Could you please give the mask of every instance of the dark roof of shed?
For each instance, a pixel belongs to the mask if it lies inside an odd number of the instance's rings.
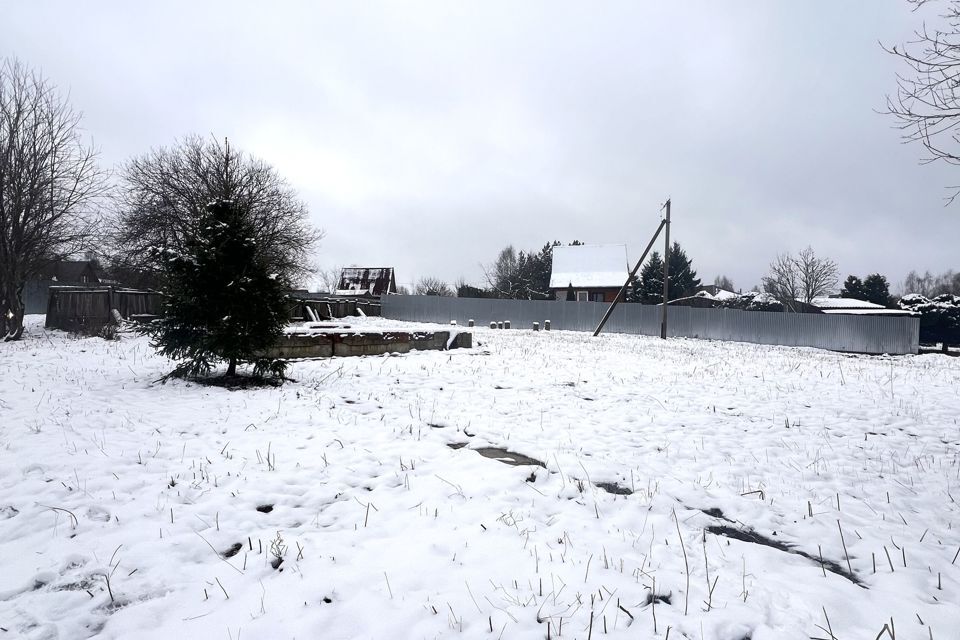
[[[93,261],[70,261],[62,260],[60,261],[51,261],[42,269],[39,275],[39,279],[55,280],[61,283],[82,283],[85,276],[88,278],[87,282],[99,282],[99,276]]]

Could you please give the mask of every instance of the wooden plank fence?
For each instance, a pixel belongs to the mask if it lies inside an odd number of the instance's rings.
[[[98,287],[94,288],[72,287],[50,287],[45,324],[46,327],[87,334],[96,334],[105,326],[115,322],[112,312],[115,308],[124,319],[149,319],[157,316],[160,312],[161,296],[156,292]]]
[[[162,297],[160,293],[119,288],[54,286],[49,289],[45,327],[92,335],[100,332],[104,326],[115,322],[112,312],[115,308],[125,320],[148,320],[156,317],[161,313]],[[322,320],[360,315],[379,316],[381,308],[379,300],[351,298],[298,296],[293,294],[290,299],[289,314],[291,321]]]

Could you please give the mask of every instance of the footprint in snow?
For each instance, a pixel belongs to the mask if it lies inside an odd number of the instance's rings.
[[[0,520],[10,519],[14,517],[19,514],[19,510],[12,506],[4,506],[0,508]]]
[[[44,469],[41,465],[37,464],[33,464],[23,468],[22,473],[24,477],[40,476],[44,475]]]
[[[86,510],[86,517],[94,521],[107,522],[110,520],[111,516],[110,512],[102,507],[92,506]]]

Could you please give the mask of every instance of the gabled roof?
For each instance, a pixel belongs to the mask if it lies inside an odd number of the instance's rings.
[[[619,288],[623,286],[629,273],[627,262],[626,246],[622,244],[605,244],[599,245],[558,246],[553,248],[553,264],[549,288],[558,289],[565,288],[572,284],[575,287]]]
[[[396,286],[393,268],[387,267],[368,268],[362,267],[349,267],[342,270],[336,293],[338,295],[382,295],[396,293]]]

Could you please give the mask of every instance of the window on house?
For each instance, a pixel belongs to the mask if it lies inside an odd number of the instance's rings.
[[[601,292],[590,293],[590,300],[594,302],[603,302],[604,300],[604,294]]]
[[[577,291],[576,294],[576,300],[579,302],[583,302],[588,301],[588,292],[584,291]]]

